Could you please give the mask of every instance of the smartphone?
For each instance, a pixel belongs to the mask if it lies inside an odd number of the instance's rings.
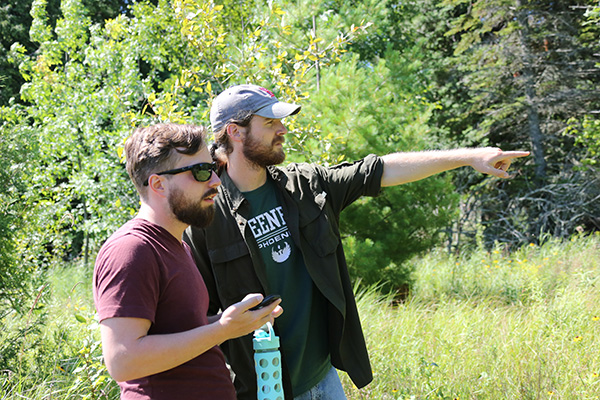
[[[281,298],[281,296],[280,295],[272,294],[274,295],[269,295],[263,298],[263,300],[257,305],[249,309],[251,311],[259,310],[260,309],[271,304],[275,301]]]

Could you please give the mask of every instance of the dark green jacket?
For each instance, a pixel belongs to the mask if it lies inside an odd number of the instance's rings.
[[[363,387],[372,380],[372,373],[339,232],[339,216],[342,210],[363,195],[376,196],[380,190],[383,163],[379,157],[372,155],[353,163],[345,163],[328,168],[312,164],[291,164],[284,168],[269,167],[268,172],[280,190],[279,198],[290,233],[303,255],[307,269],[315,284],[328,301],[328,331],[323,337],[328,337],[332,363],[336,368],[346,371],[357,387]],[[225,171],[216,201],[215,219],[207,229],[189,228],[183,238],[191,246],[194,258],[203,276],[210,295],[209,314],[213,315],[240,301],[249,293],[270,293],[265,268],[255,241],[245,218],[241,216],[248,204]],[[236,376],[235,383],[239,399],[256,399],[257,390],[253,359],[252,334],[225,343],[221,346]],[[283,379],[286,398],[292,398],[284,358]]]

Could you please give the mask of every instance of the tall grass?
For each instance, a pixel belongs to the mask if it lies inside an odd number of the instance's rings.
[[[415,284],[409,299],[402,304],[377,293],[376,289],[357,290],[357,298],[372,362],[374,381],[362,390],[356,389],[345,374],[340,373],[349,399],[600,399],[600,292],[600,235],[595,235],[562,242],[549,240],[541,246],[530,245],[514,251],[498,246],[490,251],[480,250],[454,257],[439,249],[415,260]],[[0,368],[0,399],[118,399],[118,390],[102,365],[99,332],[92,303],[90,269],[79,264],[51,269],[48,285],[40,289],[40,296],[29,315],[0,315],[0,349],[10,349],[0,356],[0,364],[10,358],[9,366]]]
[[[452,257],[442,252],[434,252],[416,261],[416,285],[407,303],[396,304],[389,298],[381,298],[373,289],[358,293],[359,305],[374,371],[374,382],[362,390],[355,389],[344,373],[342,379],[350,399],[596,399],[600,397],[600,292],[600,237],[579,237],[567,242],[549,241],[540,247],[531,245],[511,253],[499,247],[490,252],[480,251],[464,256]]]
[[[41,288],[38,298],[27,315],[11,313],[0,318],[0,348],[14,350],[17,354],[9,360],[3,360],[3,353],[0,357],[0,363],[9,364],[0,371],[0,400],[11,399],[118,399],[118,390],[115,383],[110,379],[102,362],[99,329],[94,316],[94,308],[91,293],[91,272],[80,264],[52,268],[47,285]]]

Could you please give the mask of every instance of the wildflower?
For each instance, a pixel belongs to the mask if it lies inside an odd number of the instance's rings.
[[[574,337],[573,342],[578,342],[582,340],[583,339],[582,336],[578,335]]]
[[[535,247],[535,244],[534,243],[530,243],[529,246],[530,247]]]
[[[599,321],[600,319],[600,317],[598,316],[594,316],[592,319],[592,321]]]
[[[552,396],[556,393],[553,391],[548,391],[548,393],[551,397]]]
[[[398,392],[398,389],[394,388],[393,390],[392,388],[392,393],[394,393]]]
[[[600,374],[596,373],[592,373],[592,377],[597,378],[600,376]]]

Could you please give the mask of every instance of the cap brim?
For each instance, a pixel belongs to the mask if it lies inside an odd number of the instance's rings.
[[[254,114],[267,118],[280,119],[296,114],[301,110],[301,106],[293,104],[281,102],[277,102],[270,105],[268,105],[254,112]]]

